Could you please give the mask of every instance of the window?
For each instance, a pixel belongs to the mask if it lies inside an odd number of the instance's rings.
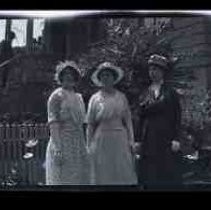
[[[0,19],[0,42],[5,39],[6,25],[6,20],[4,19]]]
[[[16,37],[13,42],[13,47],[21,47],[26,45],[26,31],[27,23],[27,19],[13,19],[12,22],[11,26],[11,30],[15,32],[16,36]]]
[[[12,19],[11,28],[11,30],[15,32],[16,36],[16,37],[13,42],[13,47],[22,47],[26,46],[27,34],[27,19]],[[38,39],[41,35],[42,37],[42,32],[44,28],[44,19],[40,18],[38,19],[34,19],[33,24],[33,38]],[[1,27],[0,34],[0,41],[4,39],[5,38],[6,20],[0,20],[0,29]]]
[[[42,34],[44,27],[44,22],[45,20],[41,18],[37,19],[34,19],[33,24],[34,24],[33,29],[34,27],[33,34],[33,38],[38,39],[38,37],[42,36]]]

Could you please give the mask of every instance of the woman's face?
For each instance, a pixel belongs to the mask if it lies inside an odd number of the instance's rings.
[[[150,79],[154,82],[158,82],[162,80],[163,80],[164,76],[164,74],[163,69],[155,65],[150,65],[149,68],[149,73]]]
[[[115,78],[113,74],[110,70],[103,70],[100,74],[100,80],[103,84],[105,87],[112,87],[114,84]]]
[[[75,78],[72,72],[70,71],[72,70],[67,70],[69,69],[65,70],[63,71],[65,71],[62,76],[62,80],[61,82],[63,87],[70,88],[75,87],[77,83]]]

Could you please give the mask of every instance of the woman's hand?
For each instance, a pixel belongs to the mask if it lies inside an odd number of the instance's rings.
[[[133,153],[137,154],[140,153],[141,147],[141,143],[137,142],[135,142],[132,146]]]
[[[55,150],[53,153],[55,162],[56,164],[61,165],[64,163],[64,158],[61,150]]]
[[[174,140],[170,143],[172,143],[171,146],[172,151],[177,152],[179,151],[181,146],[179,141]]]
[[[87,146],[87,150],[88,154],[90,154],[91,155],[95,153],[96,147],[96,142],[91,142],[89,146]]]
[[[152,104],[156,103],[155,102],[154,97],[153,99],[152,94],[148,94],[145,98],[142,98],[142,100],[139,100],[139,106],[143,108],[151,105]]]

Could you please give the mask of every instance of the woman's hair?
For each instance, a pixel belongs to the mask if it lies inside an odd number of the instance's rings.
[[[73,76],[75,81],[78,81],[80,78],[80,71],[75,62],[71,61],[66,61],[64,62],[60,62],[56,67],[55,79],[58,84],[61,85],[64,77],[67,72],[70,72],[72,76]]]
[[[151,64],[150,63],[149,67],[152,66],[158,67],[159,69],[163,71],[164,74],[168,73],[167,72],[167,70],[163,67],[157,64],[153,64],[155,63]]]
[[[79,80],[79,76],[77,72],[76,72],[74,68],[70,67],[66,67],[58,76],[59,82],[62,83],[63,79],[68,72],[70,72],[76,82],[77,81]]]

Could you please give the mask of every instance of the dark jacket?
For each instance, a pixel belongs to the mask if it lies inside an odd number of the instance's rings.
[[[144,149],[149,149],[156,145],[152,144],[154,143],[158,146],[152,155],[161,155],[159,149],[163,150],[163,146],[169,148],[170,144],[173,139],[177,138],[179,132],[181,120],[181,109],[179,99],[177,93],[172,88],[162,85],[159,97],[153,103],[149,103],[146,101],[144,105],[140,107],[140,120],[143,124],[142,129],[140,131],[141,140],[146,147],[148,147]],[[147,91],[145,98],[146,97],[151,97],[147,95],[149,91]],[[146,154],[150,155],[148,150]],[[160,144],[162,147],[160,148]]]
[[[165,180],[172,180],[172,176],[176,170],[174,166],[176,166],[175,159],[176,157],[174,153],[171,149],[171,144],[172,140],[178,140],[177,136],[179,132],[180,127],[181,115],[181,111],[179,99],[177,93],[171,88],[165,85],[164,84],[161,88],[160,94],[158,98],[152,102],[149,102],[151,97],[150,93],[150,89],[145,92],[144,98],[144,102],[142,106],[140,106],[139,115],[141,124],[140,125],[140,140],[142,144],[142,148],[140,152],[142,163],[141,171],[140,173],[144,175],[144,179],[150,181],[150,176],[153,175],[154,177],[154,181]]]

